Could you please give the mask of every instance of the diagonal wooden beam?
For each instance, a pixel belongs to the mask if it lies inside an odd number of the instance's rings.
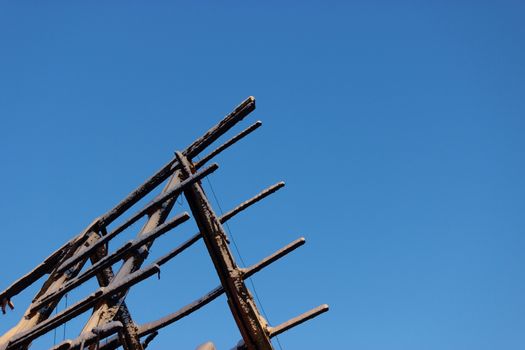
[[[140,339],[138,335],[138,328],[133,319],[125,301],[123,301],[119,307],[119,312],[116,318],[121,322],[121,326],[118,330],[120,341],[124,349],[133,349],[133,347],[140,349]],[[96,275],[100,287],[107,287],[114,277],[114,274],[111,266],[107,266],[106,268],[100,269]],[[90,258],[93,266],[108,256],[107,247],[104,245],[99,247],[94,255]],[[78,337],[83,339],[91,335],[85,333]],[[92,334],[96,332],[94,327]],[[107,321],[106,325],[112,323]],[[82,345],[84,345],[83,341]]]
[[[252,296],[244,282],[242,270],[238,267],[228,246],[226,234],[218,217],[213,210],[200,184],[196,183],[187,188],[184,192],[207,249],[228,299],[228,304],[239,329],[244,340],[250,350],[269,350],[273,349],[268,333],[266,322],[259,312]],[[181,166],[178,172],[182,181],[191,176],[194,170],[193,164],[181,152],[175,152]]]
[[[25,313],[23,318],[13,327],[3,335],[0,338],[0,349],[5,346],[16,336],[31,329],[40,323],[49,318],[53,310],[58,305],[59,299],[50,303],[36,312],[31,312],[34,302],[29,306]],[[70,269],[67,274],[59,274],[51,271],[50,278],[45,282],[35,298],[36,299],[47,292],[58,288],[70,279],[76,277],[81,270],[85,263],[85,260],[81,261]],[[101,238],[96,232],[92,231],[90,225],[89,227],[76,238],[83,237],[84,244],[92,244]],[[73,244],[68,248],[64,254],[65,259],[81,250],[78,246]],[[27,343],[25,347],[29,346]]]
[[[107,299],[114,295],[117,295],[127,290],[132,286],[156,274],[160,271],[158,266],[151,265],[143,269],[136,271],[120,281],[105,288],[103,287],[54,316],[43,321],[31,328],[23,332],[18,332],[7,344],[3,344],[0,349],[5,350],[13,350],[29,344],[35,339],[88,310],[101,300]]]
[[[222,295],[225,291],[221,284],[200,298],[176,311],[157,320],[139,326],[139,337],[148,336],[174,323],[200,309]],[[305,242],[304,238],[300,238],[296,240],[255,264],[243,270],[242,278],[245,279],[249,278],[256,273],[290,253],[304,244]],[[101,346],[100,350],[113,350],[120,346],[121,342],[119,338],[113,337]],[[269,336],[272,337],[271,331]],[[274,329],[269,327],[269,330]]]
[[[122,214],[133,206],[172,175],[179,166],[175,157],[174,157],[148,179],[125,197],[123,200],[103,215],[94,220],[88,227],[53,253],[34,269],[15,282],[10,286],[0,293],[0,304],[4,305],[8,305],[12,297],[16,295],[37,281],[46,274],[50,274],[54,269],[59,261],[64,261],[63,257],[65,253],[75,251],[84,244],[92,233],[104,232],[106,227]],[[250,96],[225,117],[220,122],[210,129],[203,135],[190,144],[183,152],[186,155],[191,158],[197,156],[211,144],[242,120],[255,109],[255,98]]]
[[[85,325],[81,333],[83,334],[90,333],[97,325],[106,323],[113,320],[120,311],[120,306],[124,301],[127,291],[125,289],[118,297],[111,300],[102,300],[95,308],[90,318]],[[124,261],[122,266],[109,283],[109,287],[119,283],[133,272],[140,268],[146,257],[153,242],[153,240],[140,247]],[[138,234],[139,238],[145,235],[160,225],[165,221],[173,206],[177,197],[174,196],[163,203],[160,207],[150,214],[148,220]],[[178,177],[173,176],[163,190],[163,194],[168,192],[180,184]],[[143,350],[142,346],[138,340],[138,337],[133,336],[134,340],[129,350]],[[131,334],[135,332],[131,330]]]
[[[137,249],[166,233],[189,219],[188,213],[182,213],[138,238],[128,242],[114,252],[108,255],[107,250],[105,245],[100,246],[91,257],[92,265],[81,274],[75,278],[70,280],[59,288],[42,295],[34,304],[32,311],[36,311],[41,307],[58,298],[60,298],[65,294],[92,278],[96,275],[100,286],[107,286],[113,278],[113,273],[106,274],[106,270],[114,264]]]
[[[209,130],[200,138],[195,141],[183,151],[185,155],[191,158],[196,156],[255,109],[255,98],[249,97],[216,125]],[[112,300],[105,300],[98,305],[84,327],[81,333],[88,333],[99,324],[107,322],[113,319],[118,311],[118,305],[122,302],[125,297],[125,292],[121,299],[116,301]],[[153,241],[141,247],[140,251],[126,259],[121,267],[111,282],[110,286],[128,275],[140,267],[147,256],[150,247]],[[165,221],[174,204],[177,197],[174,197],[164,202],[162,206],[150,214],[147,222],[138,234],[139,237]],[[180,164],[178,164],[177,169],[163,190],[163,194],[176,187],[189,178],[181,180],[180,173]]]

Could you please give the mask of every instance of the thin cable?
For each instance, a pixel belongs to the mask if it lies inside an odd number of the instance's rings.
[[[63,341],[65,341],[66,337],[66,330],[67,322],[65,322],[63,326]],[[65,297],[65,308],[63,309],[67,309],[68,305],[68,295],[66,292]]]
[[[57,328],[54,328],[53,342],[53,346],[57,345],[56,344],[57,332]],[[57,306],[55,308],[55,315],[59,314],[58,313],[58,303]]]
[[[234,238],[227,221],[224,224],[227,230],[239,259],[244,267],[246,265]],[[252,278],[248,278],[257,301],[259,304],[262,312],[266,320],[270,322],[268,317],[266,313],[260,298],[256,290],[255,285]],[[221,216],[223,215],[223,211],[217,196],[210,181],[208,176],[204,178],[206,178],[216,203],[220,211]],[[278,337],[279,336],[274,336],[277,342],[280,349],[283,350],[282,346]]]

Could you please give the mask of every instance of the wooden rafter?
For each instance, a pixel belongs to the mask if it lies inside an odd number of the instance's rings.
[[[29,306],[20,322],[0,337],[0,350],[13,350],[28,349],[34,340],[74,318],[92,309],[92,313],[77,339],[69,339],[55,346],[51,350],[77,350],[88,346],[108,350],[115,349],[121,346],[126,350],[144,350],[161,329],[200,309],[224,293],[227,297],[228,304],[242,338],[236,349],[267,350],[273,349],[271,338],[328,310],[327,306],[323,305],[275,327],[270,326],[261,314],[245,282],[247,278],[306,243],[302,237],[250,267],[240,267],[235,261],[229,247],[229,240],[222,225],[239,213],[283,187],[283,181],[270,187],[220,217],[215,213],[200,183],[202,179],[218,169],[217,163],[204,167],[212,159],[260,127],[262,123],[258,121],[225,142],[197,161],[192,160],[201,153],[255,109],[255,99],[251,97],[244,101],[216,125],[174,157],[152,176],[109,211],[96,219],[83,231],[66,243],[30,272],[19,279],[0,294],[0,304],[4,313],[7,308],[13,308],[12,299],[47,274],[47,279]],[[179,310],[155,321],[140,325],[135,324],[125,299],[130,288],[160,271],[160,267],[201,239],[203,240],[221,283],[217,288]],[[191,218],[188,213],[179,213],[168,219],[178,196],[184,196],[188,204],[199,231],[182,244],[147,266],[142,267],[155,240]],[[54,316],[53,312],[63,296],[92,279],[96,278],[100,288]],[[113,250],[109,250],[109,242],[145,216],[146,222],[134,239]],[[166,183],[158,195],[112,230],[107,230],[113,222],[125,214],[148,194],[160,187]],[[117,272],[113,272],[113,266],[119,262],[123,263]],[[210,343],[200,348],[214,348]],[[83,268],[89,260],[91,266]]]

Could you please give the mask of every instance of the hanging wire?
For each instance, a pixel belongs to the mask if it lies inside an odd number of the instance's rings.
[[[66,330],[67,322],[65,322],[63,326],[63,342],[66,338]],[[65,308],[63,309],[67,309],[68,305],[68,295],[66,292],[65,297]]]
[[[230,237],[236,252],[243,266],[247,266],[246,265],[238,247],[235,240],[230,228],[227,222],[225,222],[224,225],[226,228]],[[248,279],[252,287],[252,289],[263,314],[266,320],[270,322],[262,303],[262,302],[257,292],[253,279],[250,277]],[[223,210],[221,206],[218,198],[214,190],[211,181],[207,175],[206,179],[208,183],[215,201],[220,211],[221,217],[223,214]],[[276,341],[280,349],[283,350],[283,349],[278,336],[275,336]]]
[[[57,328],[54,328],[53,341],[53,346],[57,345],[56,344],[57,334]],[[58,313],[58,308],[59,304],[57,304],[55,308],[55,315],[59,314]]]

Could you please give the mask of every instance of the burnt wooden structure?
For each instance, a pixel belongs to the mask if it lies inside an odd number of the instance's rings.
[[[261,122],[256,122],[206,155],[200,156],[206,149],[255,109],[255,98],[249,97],[216,125],[182,151],[177,151],[171,160],[112,209],[96,219],[80,233],[62,246],[31,271],[0,293],[2,313],[14,308],[13,298],[42,277],[48,277],[20,321],[0,338],[0,350],[28,349],[36,339],[84,313],[91,311],[91,315],[77,338],[64,341],[54,346],[52,350],[97,349],[111,350],[121,347],[127,350],[141,350],[147,347],[160,330],[205,306],[222,294],[226,295],[228,305],[242,338],[233,349],[266,350],[273,349],[271,338],[328,310],[328,305],[322,305],[275,327],[270,326],[260,312],[244,280],[304,244],[304,238],[300,238],[251,267],[240,267],[232,254],[223,224],[242,211],[283,187],[282,182],[270,187],[221,216],[214,211],[200,181],[219,168],[217,164],[207,165],[214,157],[261,126]],[[136,324],[126,303],[126,295],[130,288],[160,271],[161,266],[202,238],[220,281],[220,285],[205,295],[179,310],[153,322],[140,325]],[[146,263],[149,250],[157,238],[187,221],[192,217],[200,231],[156,261]],[[60,300],[69,292],[95,277],[98,283],[98,289],[60,312],[55,311]],[[111,251],[109,242],[144,217],[147,221],[134,239]],[[186,199],[191,213],[179,213],[168,219],[176,201],[181,195]],[[159,194],[145,206],[129,215],[131,210],[141,199],[163,186]],[[118,218],[128,215],[118,226],[110,230],[109,226]],[[201,349],[213,349],[213,344],[205,344]],[[112,269],[117,263],[121,264],[117,272]]]

